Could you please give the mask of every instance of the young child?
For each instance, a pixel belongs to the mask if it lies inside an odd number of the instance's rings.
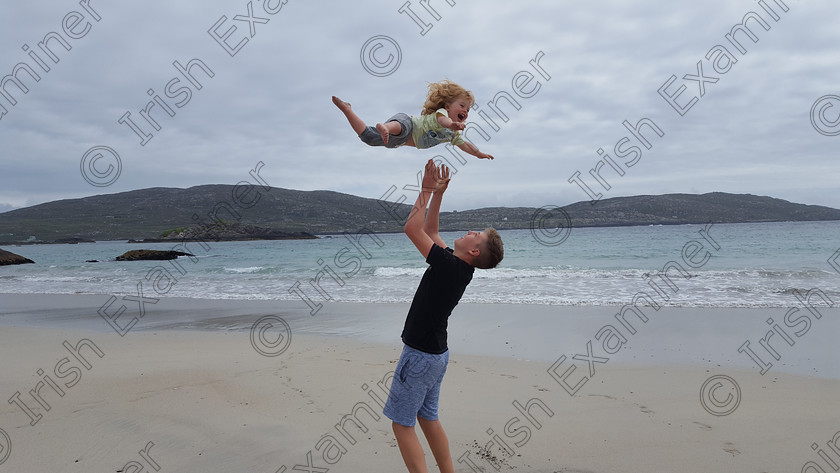
[[[454,241],[454,249],[449,248],[440,237],[438,219],[443,194],[449,184],[449,170],[444,166],[438,169],[430,159],[426,165],[420,194],[405,225],[405,233],[429,264],[416,291],[407,316],[402,334],[404,347],[398,363],[383,413],[392,420],[392,427],[401,453],[409,472],[427,472],[423,450],[415,431],[415,421],[419,423],[442,473],[454,473],[454,468],[447,437],[440,423],[437,410],[441,383],[448,364],[447,327],[449,317],[471,280],[475,267],[487,269],[495,267],[503,258],[503,243],[497,231],[489,227],[483,232],[470,232]]]
[[[419,149],[424,149],[443,143],[451,143],[467,153],[483,159],[495,159],[492,155],[484,153],[461,137],[460,131],[465,129],[465,121],[474,102],[473,94],[454,82],[446,81],[429,84],[429,92],[420,117],[409,116],[403,113],[399,113],[390,118],[384,123],[377,123],[375,127],[368,126],[353,111],[350,104],[333,95],[332,101],[345,115],[353,129],[362,141],[371,146],[382,146],[394,148],[404,145],[413,146]]]

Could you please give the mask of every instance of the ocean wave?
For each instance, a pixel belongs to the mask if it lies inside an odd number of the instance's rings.
[[[223,271],[227,273],[240,274],[247,274],[265,272],[266,267],[260,266],[253,266],[255,267],[232,268],[224,267]]]
[[[20,276],[16,276],[13,278],[24,283],[100,283],[103,281],[103,277],[99,276],[72,276],[50,275],[24,275]]]
[[[425,273],[425,268],[416,268],[394,267],[379,267],[374,270],[374,277],[392,277],[409,276],[414,277],[421,276]]]

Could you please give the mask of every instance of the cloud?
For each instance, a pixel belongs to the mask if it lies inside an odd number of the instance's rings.
[[[832,187],[840,172],[832,160],[840,137],[822,136],[811,126],[810,109],[819,96],[838,94],[836,6],[829,1],[799,2],[765,2],[779,17],[777,22],[755,2],[600,1],[572,4],[544,1],[464,3],[431,2],[439,20],[415,1],[411,5],[427,27],[426,31],[390,1],[370,1],[362,8],[351,2],[287,2],[275,16],[261,11],[264,2],[252,2],[253,16],[269,20],[254,25],[233,18],[247,16],[249,1],[89,3],[100,16],[84,37],[69,40],[69,52],[51,42],[59,63],[36,51],[51,69],[45,73],[20,46],[36,48],[49,32],[61,33],[61,21],[70,10],[86,13],[76,1],[48,7],[19,1],[2,7],[0,29],[0,78],[23,62],[42,74],[39,82],[19,73],[18,77],[30,90],[24,94],[9,82],[3,88],[19,102],[14,106],[0,96],[8,113],[0,119],[4,171],[0,176],[0,210],[53,200],[150,187],[186,187],[209,183],[235,184],[259,161],[266,162],[263,175],[271,185],[306,190],[329,189],[378,199],[393,185],[402,189],[430,157],[447,156],[459,167],[445,205],[454,210],[494,205],[519,206],[563,205],[588,198],[586,192],[568,180],[576,172],[605,197],[666,192],[723,191],[794,197],[799,202],[840,207],[840,198]],[[498,157],[492,162],[471,158],[463,166],[439,147],[427,150],[370,148],[360,142],[329,98],[335,94],[349,101],[362,118],[374,124],[398,112],[419,113],[427,82],[445,78],[456,80],[474,92],[480,110],[496,122],[497,131],[474,110],[470,117],[488,133],[489,141],[472,133],[478,147]],[[610,152],[627,133],[622,121],[636,122],[649,117],[665,132],[623,176],[601,166],[607,189],[588,173],[597,165],[599,147]],[[738,32],[747,50],[726,74],[715,73],[703,56],[752,10],[761,14],[771,29],[748,23],[757,36],[756,44]],[[100,144],[118,151],[123,166],[119,179],[107,188],[95,188],[83,179],[79,166],[85,151]],[[400,68],[383,78],[367,73],[359,56],[363,44],[376,34],[390,37],[400,46]],[[687,87],[683,100],[698,95],[699,102],[684,116],[678,115],[656,91],[673,75]],[[515,95],[512,82],[520,70],[532,73],[540,88],[529,99]],[[717,80],[700,98],[698,84],[682,77],[696,72],[698,60]],[[220,19],[219,35],[232,28],[229,45],[247,40],[233,57],[207,31]],[[166,95],[167,83],[176,78],[189,89],[189,101],[179,107]],[[200,89],[172,65],[199,59],[213,74],[192,68]],[[145,145],[129,127],[117,121],[127,112],[152,137]],[[157,104],[150,112],[160,131],[139,115],[155,95],[169,105],[174,117]],[[497,99],[506,120],[489,105],[500,93],[515,98],[519,108]],[[547,79],[529,63],[539,54]]]

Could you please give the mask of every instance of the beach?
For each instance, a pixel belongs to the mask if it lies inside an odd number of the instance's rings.
[[[115,302],[103,312],[114,315],[122,303],[126,311],[111,321],[124,328],[135,316],[139,320],[121,335],[98,311],[110,300],[108,295],[0,295],[0,344],[4,361],[0,391],[10,402],[0,405],[0,468],[4,471],[126,471],[278,472],[289,471],[400,471],[404,469],[389,422],[380,412],[401,347],[399,337],[406,304],[331,303],[313,317],[305,304],[286,301],[234,301],[170,298],[147,304],[142,318],[139,303]],[[835,309],[819,308],[822,317],[792,346],[770,339],[781,357],[765,373],[737,348],[749,338],[756,347],[767,328],[768,310],[680,308],[647,310],[648,321],[632,323],[636,333],[619,349],[595,335],[607,326],[617,327],[616,307],[460,304],[450,321],[450,362],[442,390],[440,416],[450,440],[456,471],[616,472],[639,471],[807,471],[809,460],[828,472],[832,466],[822,456],[839,463],[837,402],[840,381],[830,348],[838,327]],[[699,327],[715,323],[707,332],[719,336],[713,341]],[[435,461],[426,447],[431,472]]]

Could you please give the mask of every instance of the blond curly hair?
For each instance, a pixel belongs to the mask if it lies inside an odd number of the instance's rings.
[[[443,108],[457,99],[462,96],[468,98],[470,102],[470,107],[474,104],[475,100],[471,91],[467,90],[458,84],[447,79],[440,82],[430,83],[428,86],[429,92],[420,115],[427,115],[435,113],[438,109]]]

